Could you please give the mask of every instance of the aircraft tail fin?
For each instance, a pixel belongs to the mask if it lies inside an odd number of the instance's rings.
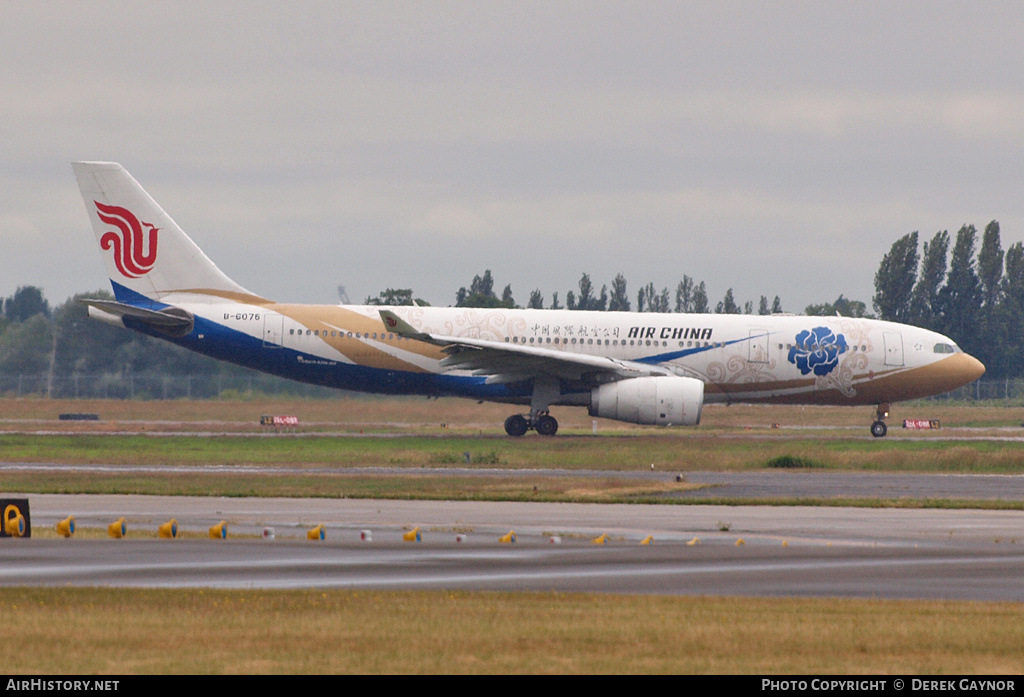
[[[94,232],[101,248],[115,296],[120,302],[133,303],[147,300],[156,301],[175,293],[192,293],[199,299],[257,297],[230,279],[206,256],[174,221],[120,164],[108,162],[76,162],[72,164]]]

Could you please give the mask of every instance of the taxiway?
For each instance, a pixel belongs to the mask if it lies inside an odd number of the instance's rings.
[[[176,587],[460,589],[619,592],[664,594],[920,598],[1024,601],[1024,512],[968,509],[911,509],[690,505],[655,506],[588,504],[68,495],[29,495],[33,529],[50,528],[70,514],[81,529],[102,529],[123,515],[129,532],[126,538],[0,539],[0,585],[82,585]],[[184,536],[170,541],[154,537],[158,525],[173,516]],[[207,529],[223,519],[230,526],[227,540],[205,539]],[[306,540],[307,529],[323,523],[325,540]],[[421,542],[404,542],[403,534],[418,526]],[[498,543],[511,530],[516,532],[516,543]],[[262,538],[265,528],[274,528],[274,540]],[[649,534],[653,544],[639,544]],[[371,542],[360,539],[368,530]]]

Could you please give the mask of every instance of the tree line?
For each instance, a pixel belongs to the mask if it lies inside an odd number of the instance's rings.
[[[12,376],[45,376],[43,393],[62,397],[61,387],[75,377],[169,375],[207,376],[212,381],[217,376],[237,377],[249,375],[252,371],[191,352],[164,341],[91,319],[87,315],[87,307],[76,300],[81,297],[114,300],[108,291],[78,294],[52,309],[39,287],[25,285],[3,300],[0,315],[0,391],[12,388],[3,380]]]
[[[875,276],[873,304],[880,318],[920,326],[949,336],[964,350],[984,362],[989,377],[1024,377],[1024,244],[1017,242],[1003,252],[999,223],[993,220],[985,227],[978,246],[978,232],[974,225],[964,224],[953,237],[945,230],[938,232],[919,247],[919,235],[916,231],[899,238],[884,257]]]
[[[742,307],[737,303],[731,287],[712,311],[704,282],[697,283],[685,274],[672,295],[667,286],[658,292],[653,282],[641,287],[636,296],[636,312],[656,312],[740,314],[770,314],[783,312],[780,297],[776,296],[770,304],[766,296],[762,296],[755,312],[754,301],[746,301]],[[565,306],[561,304],[558,291],[553,293],[547,309],[562,309],[592,311],[633,311],[625,277],[622,273],[617,274],[609,286],[604,283],[598,292],[588,273],[582,273],[577,290],[569,290],[565,295]],[[456,292],[454,307],[512,308],[523,307],[514,300],[511,284],[505,286],[500,296],[496,292],[492,272],[488,269],[481,275],[476,275],[468,288],[463,286]],[[412,289],[388,289],[373,297],[367,297],[366,305],[412,305]],[[525,306],[531,309],[545,309],[544,296],[540,289],[533,289]],[[426,304],[418,299],[415,304]]]

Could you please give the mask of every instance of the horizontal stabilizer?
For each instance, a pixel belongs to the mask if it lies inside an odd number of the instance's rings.
[[[96,299],[79,299],[83,304],[107,314],[122,318],[131,318],[139,321],[148,326],[173,336],[183,336],[191,332],[194,324],[194,318],[192,314],[178,308],[168,308],[161,310],[153,310],[115,301]]]

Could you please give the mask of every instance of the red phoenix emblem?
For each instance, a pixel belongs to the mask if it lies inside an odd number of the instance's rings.
[[[102,250],[113,249],[115,265],[121,274],[129,278],[138,278],[151,271],[156,261],[157,249],[157,234],[159,229],[148,223],[142,222],[126,208],[106,205],[94,200],[100,220],[117,228],[120,232],[108,231],[99,238]],[[143,225],[148,228],[148,238],[144,239]]]
[[[397,322],[395,318],[391,317],[385,317],[385,321],[388,327],[393,329],[397,326]]]

